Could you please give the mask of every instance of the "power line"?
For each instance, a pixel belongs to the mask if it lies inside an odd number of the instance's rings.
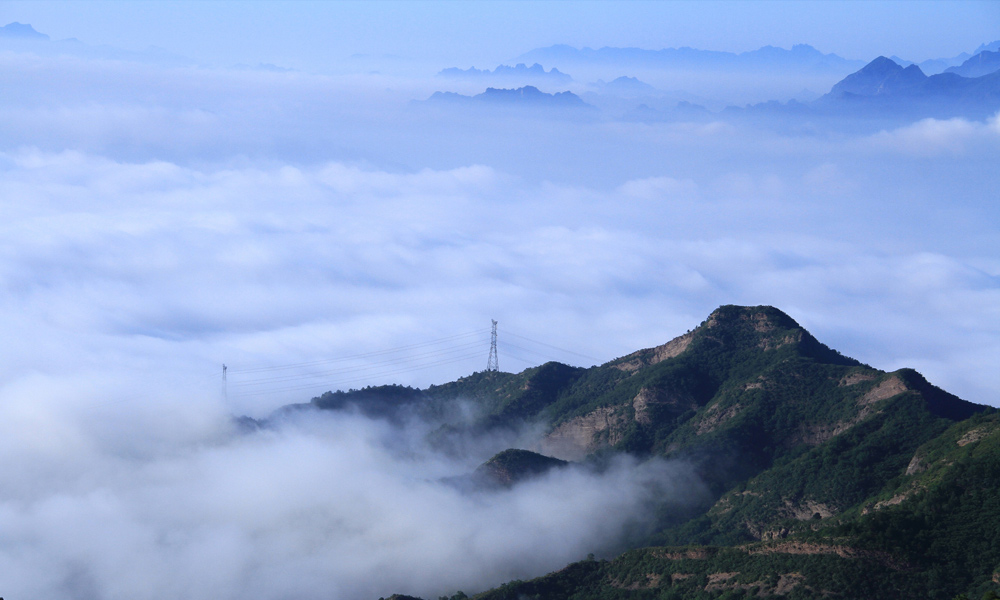
[[[592,360],[596,362],[600,360],[597,358],[577,352],[542,342],[505,330],[507,334],[511,335],[515,337],[557,350]]]
[[[237,383],[237,386],[257,385],[299,379],[306,377],[323,377],[348,372],[353,372],[363,369],[369,369],[384,365],[392,365],[424,358],[431,358],[448,355],[452,355],[476,347],[480,347],[480,342],[472,342],[450,348],[413,355],[408,355],[402,360],[397,358],[389,359],[384,359],[370,363],[363,367],[349,366],[331,370],[327,370],[305,374],[281,375],[281,376],[253,379]]]
[[[557,361],[558,363],[558,358],[548,354],[520,346],[509,342],[505,342],[504,346],[506,350],[507,349],[512,348],[531,354],[538,356],[547,361]],[[510,354],[508,351],[505,356]]]
[[[422,370],[427,368],[452,364],[473,359],[478,355],[467,355],[447,360],[437,361],[433,363],[420,365],[376,373],[348,379],[343,379],[332,381],[322,381],[306,384],[246,392],[241,392],[239,396],[255,396],[292,391],[297,391],[320,388],[339,389],[343,386],[372,379],[374,377],[381,377]]]
[[[445,337],[421,343],[407,345],[359,354],[332,358],[280,365],[270,365],[230,368],[231,373],[245,373],[292,369],[353,360],[400,352],[407,350],[439,344],[448,341],[475,336],[483,335],[484,330],[479,330]]]
[[[364,381],[387,378],[391,376],[471,360],[477,353],[473,350],[480,345],[485,330],[478,330],[443,337],[428,341],[351,355],[276,365],[259,364],[240,368],[223,365],[223,396],[228,399],[228,373],[237,374],[240,380],[242,376],[255,374],[264,376],[233,382],[239,396],[255,396],[322,388],[332,389]],[[490,343],[487,371],[499,371],[499,362],[497,338],[497,320],[491,320]],[[597,361],[594,357],[509,332],[512,336],[543,347]],[[545,360],[558,360],[549,353],[505,342],[505,347],[529,355],[537,356]],[[507,350],[506,356],[530,366],[535,363]]]
[[[483,330],[441,337],[430,341],[352,355],[280,365],[272,365],[228,370],[251,378],[238,381],[233,385],[240,396],[253,396],[305,390],[333,389],[367,380],[385,379],[398,374],[428,369],[444,365],[467,361],[478,355],[474,348],[481,348]]]

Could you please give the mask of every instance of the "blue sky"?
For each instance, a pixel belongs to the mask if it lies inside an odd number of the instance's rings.
[[[691,47],[739,52],[770,45],[786,47],[802,42],[850,58],[866,59],[893,54],[915,61],[957,55],[1000,37],[1000,3],[987,1],[793,2],[691,2],[511,1],[489,2],[386,2],[158,2],[7,1],[0,4],[0,22],[27,22],[56,39],[75,37],[89,44],[107,44],[137,51],[154,45],[201,60],[223,64],[267,62],[320,71],[352,54],[388,54],[452,64],[494,66],[535,47],[561,43],[577,46]]]

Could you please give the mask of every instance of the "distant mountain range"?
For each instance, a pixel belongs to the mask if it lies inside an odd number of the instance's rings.
[[[12,22],[0,28],[0,39],[30,40],[39,41],[46,41],[50,39],[48,35],[38,32],[29,24],[22,24],[18,22]]]
[[[598,80],[594,86],[597,90],[627,96],[638,96],[655,94],[658,90],[653,86],[634,77],[625,76],[621,76],[609,82]]]
[[[55,56],[66,55],[99,60],[118,60],[157,64],[167,66],[194,66],[198,62],[191,59],[154,46],[142,51],[130,51],[106,45],[93,46],[74,38],[58,40],[51,40],[49,35],[36,31],[31,25],[12,22],[0,28],[0,50],[28,51],[43,56]]]
[[[593,108],[578,96],[568,91],[553,93],[546,93],[533,86],[525,86],[517,89],[494,88],[487,88],[485,92],[472,96],[468,96],[452,92],[436,92],[426,101],[433,104],[448,103],[470,105],[483,105],[549,108]]]
[[[880,112],[894,112],[904,116],[939,117],[968,116],[981,118],[996,113],[1000,108],[1000,64],[996,64],[993,52],[985,51],[963,63],[960,69],[965,72],[980,72],[992,64],[997,68],[982,76],[964,77],[954,71],[928,76],[916,65],[902,66],[887,57],[878,57],[863,68],[834,85],[830,92],[814,103],[818,107]]]
[[[945,69],[944,73],[953,73],[965,77],[980,77],[1000,70],[1000,51],[993,51],[985,50],[968,59],[959,66],[955,66]]]
[[[772,307],[722,306],[695,329],[663,345],[639,351],[588,369],[551,362],[519,373],[483,372],[423,390],[395,386],[326,394],[286,410],[357,410],[379,418],[415,413],[443,414],[448,403],[467,400],[483,410],[478,420],[449,423],[431,434],[432,443],[448,449],[461,436],[485,436],[533,422],[545,433],[534,447],[503,452],[488,461],[467,479],[491,486],[515,486],[569,460],[595,465],[617,453],[682,460],[691,463],[709,491],[700,505],[648,507],[657,520],[656,529],[633,549],[611,560],[586,560],[539,579],[513,582],[476,596],[483,599],[535,598],[562,599],[728,598],[766,596],[857,599],[915,597],[948,600],[963,592],[976,598],[1000,584],[1000,415],[992,408],[967,402],[932,385],[912,369],[884,372],[844,356],[820,342],[787,315]]]
[[[826,54],[807,44],[798,44],[789,49],[767,46],[751,51],[739,53],[696,49],[687,47],[654,50],[637,48],[605,47],[599,49],[577,48],[567,45],[557,45],[530,50],[514,60],[564,66],[579,65],[619,65],[624,68],[633,67],[662,69],[737,70],[781,70],[788,73],[848,73],[863,66],[866,61],[844,58],[832,53]],[[973,53],[963,52],[953,57],[929,59],[918,64],[925,74],[937,74],[957,66],[985,51],[1000,52],[1000,40],[981,45]],[[905,67],[915,63],[898,57],[890,57]]]
[[[793,124],[798,119],[812,119],[830,117],[889,125],[903,123],[925,118],[947,118],[962,117],[976,119],[990,118],[1000,110],[1000,53],[985,50],[946,72],[928,76],[915,63],[904,66],[889,58],[880,56],[832,86],[828,93],[811,102],[790,101],[785,103],[773,101],[742,107],[727,107],[722,113],[736,119],[742,116],[769,117]],[[637,111],[630,113],[644,120],[668,119],[683,115],[680,111]],[[712,114],[706,112],[703,117],[707,118]],[[684,114],[692,114],[689,109]]]
[[[454,79],[480,81],[478,80],[516,82],[522,84],[529,83],[533,81],[557,84],[565,84],[573,81],[572,77],[554,68],[546,71],[542,65],[535,63],[529,68],[523,63],[519,63],[513,67],[501,64],[491,71],[489,69],[481,70],[474,67],[464,70],[455,67],[445,69],[439,72],[438,76]]]
[[[1000,40],[985,44],[981,44],[976,50],[971,53],[963,52],[953,57],[945,58],[928,59],[918,64],[923,72],[927,74],[937,74],[959,65],[976,55],[986,51],[996,51],[1000,50]],[[892,55],[892,59],[905,67],[915,63]]]
[[[930,117],[939,118],[963,117],[984,119],[1000,111],[1000,51],[989,49],[1000,44],[995,42],[942,73],[927,76],[919,66],[881,56],[848,74],[833,86],[828,93],[818,98],[804,91],[801,96],[808,101],[770,102],[742,107],[728,107],[722,113],[736,119],[743,115],[764,116],[790,120],[818,117],[863,118],[866,122],[890,124]],[[842,67],[853,63],[832,55],[825,55],[808,46],[796,46],[790,51],[769,47],[750,53],[737,54],[703,51],[686,48],[657,51],[613,48],[577,50],[568,46],[554,46],[536,51],[551,59],[608,61],[618,65],[639,64],[660,66],[683,64],[708,69],[746,65],[774,68],[780,73],[786,69],[818,68]],[[604,109],[616,110],[625,120],[660,121],[713,118],[717,114],[696,103],[684,102],[671,108],[664,106],[664,93],[634,77],[622,76],[608,82],[598,80],[584,96]],[[489,88],[482,94],[466,96],[450,92],[437,92],[429,100],[433,102],[463,102],[469,104],[503,104],[514,106],[582,107],[589,104],[569,91],[549,95],[530,85],[518,88]],[[468,79],[492,77],[497,73],[563,74],[554,68],[547,73],[537,62],[531,69],[520,63],[517,68],[500,67],[495,71],[445,69],[441,74]],[[628,105],[629,99],[642,100],[642,105]]]
[[[870,97],[882,96],[884,97],[922,95],[938,93],[960,86],[968,85],[972,80],[958,75],[949,75],[943,74],[927,77],[916,64],[904,68],[891,59],[879,56],[863,68],[834,85],[828,95],[835,98],[844,98],[853,96]]]
[[[766,46],[754,51],[739,53],[694,49],[687,47],[656,50],[608,47],[597,49],[585,48],[579,49],[566,45],[558,45],[532,50],[518,57],[518,61],[562,65],[585,64],[606,64],[611,63],[625,67],[705,69],[777,69],[801,71],[842,72],[846,73],[863,65],[863,61],[846,59],[834,54],[825,54],[806,44],[799,44],[788,50],[771,46]]]

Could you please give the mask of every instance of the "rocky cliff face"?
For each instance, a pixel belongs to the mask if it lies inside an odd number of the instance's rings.
[[[586,456],[602,448],[610,447],[620,442],[626,418],[618,407],[601,407],[585,415],[574,418],[560,425],[542,439],[541,446],[542,452],[565,460],[580,460]]]

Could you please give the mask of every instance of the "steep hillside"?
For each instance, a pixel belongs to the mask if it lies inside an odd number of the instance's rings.
[[[857,599],[915,597],[946,600],[956,597],[997,599],[1000,588],[1000,444],[1000,414],[978,415],[955,425],[916,451],[908,465],[880,492],[825,525],[817,520],[801,531],[768,541],[727,546],[648,547],[627,552],[609,561],[586,560],[532,581],[514,581],[476,596],[481,600],[591,598],[656,598],[699,599],[782,596],[788,599],[826,597]]]
[[[561,464],[559,460],[597,462],[616,453],[681,460],[691,465],[710,491],[702,505],[651,507],[658,521],[646,545],[610,561],[584,561],[532,582],[515,582],[484,594],[483,598],[647,598],[694,598],[783,595],[792,599],[831,595],[844,598],[900,597],[900,593],[947,600],[959,592],[987,592],[1000,562],[1000,417],[990,408],[966,402],[938,388],[912,369],[884,372],[846,357],[821,343],[786,314],[772,307],[722,306],[696,328],[663,345],[641,350],[587,370],[551,362],[518,374],[483,372],[422,391],[394,386],[328,394],[312,400],[312,408],[361,410],[387,419],[408,414],[444,416],[460,400],[474,407],[475,418],[449,421],[430,436],[439,443],[530,424],[542,432],[529,450],[510,450],[487,462],[477,475],[505,486],[517,485],[518,478]]]
[[[566,461],[553,458],[529,451],[518,449],[508,449],[494,456],[480,466],[474,473],[474,477],[489,483],[509,487],[519,482],[544,473],[551,469],[569,465]]]
[[[916,449],[955,423],[983,409],[936,388],[912,369],[888,373],[863,365],[825,346],[787,315],[772,307],[722,306],[695,329],[659,347],[644,349],[587,370],[551,362],[519,373],[482,372],[422,391],[394,386],[325,394],[312,400],[312,406],[324,409],[354,407],[378,417],[402,412],[441,416],[458,400],[470,403],[478,412],[476,419],[447,422],[432,437],[443,446],[457,438],[536,423],[546,433],[530,449],[558,459],[577,461],[618,452],[691,461],[714,495],[711,504],[699,508],[699,517],[680,526],[677,515],[664,515],[657,543],[736,543],[774,537],[818,516],[820,520],[842,513],[878,491],[907,465]]]

